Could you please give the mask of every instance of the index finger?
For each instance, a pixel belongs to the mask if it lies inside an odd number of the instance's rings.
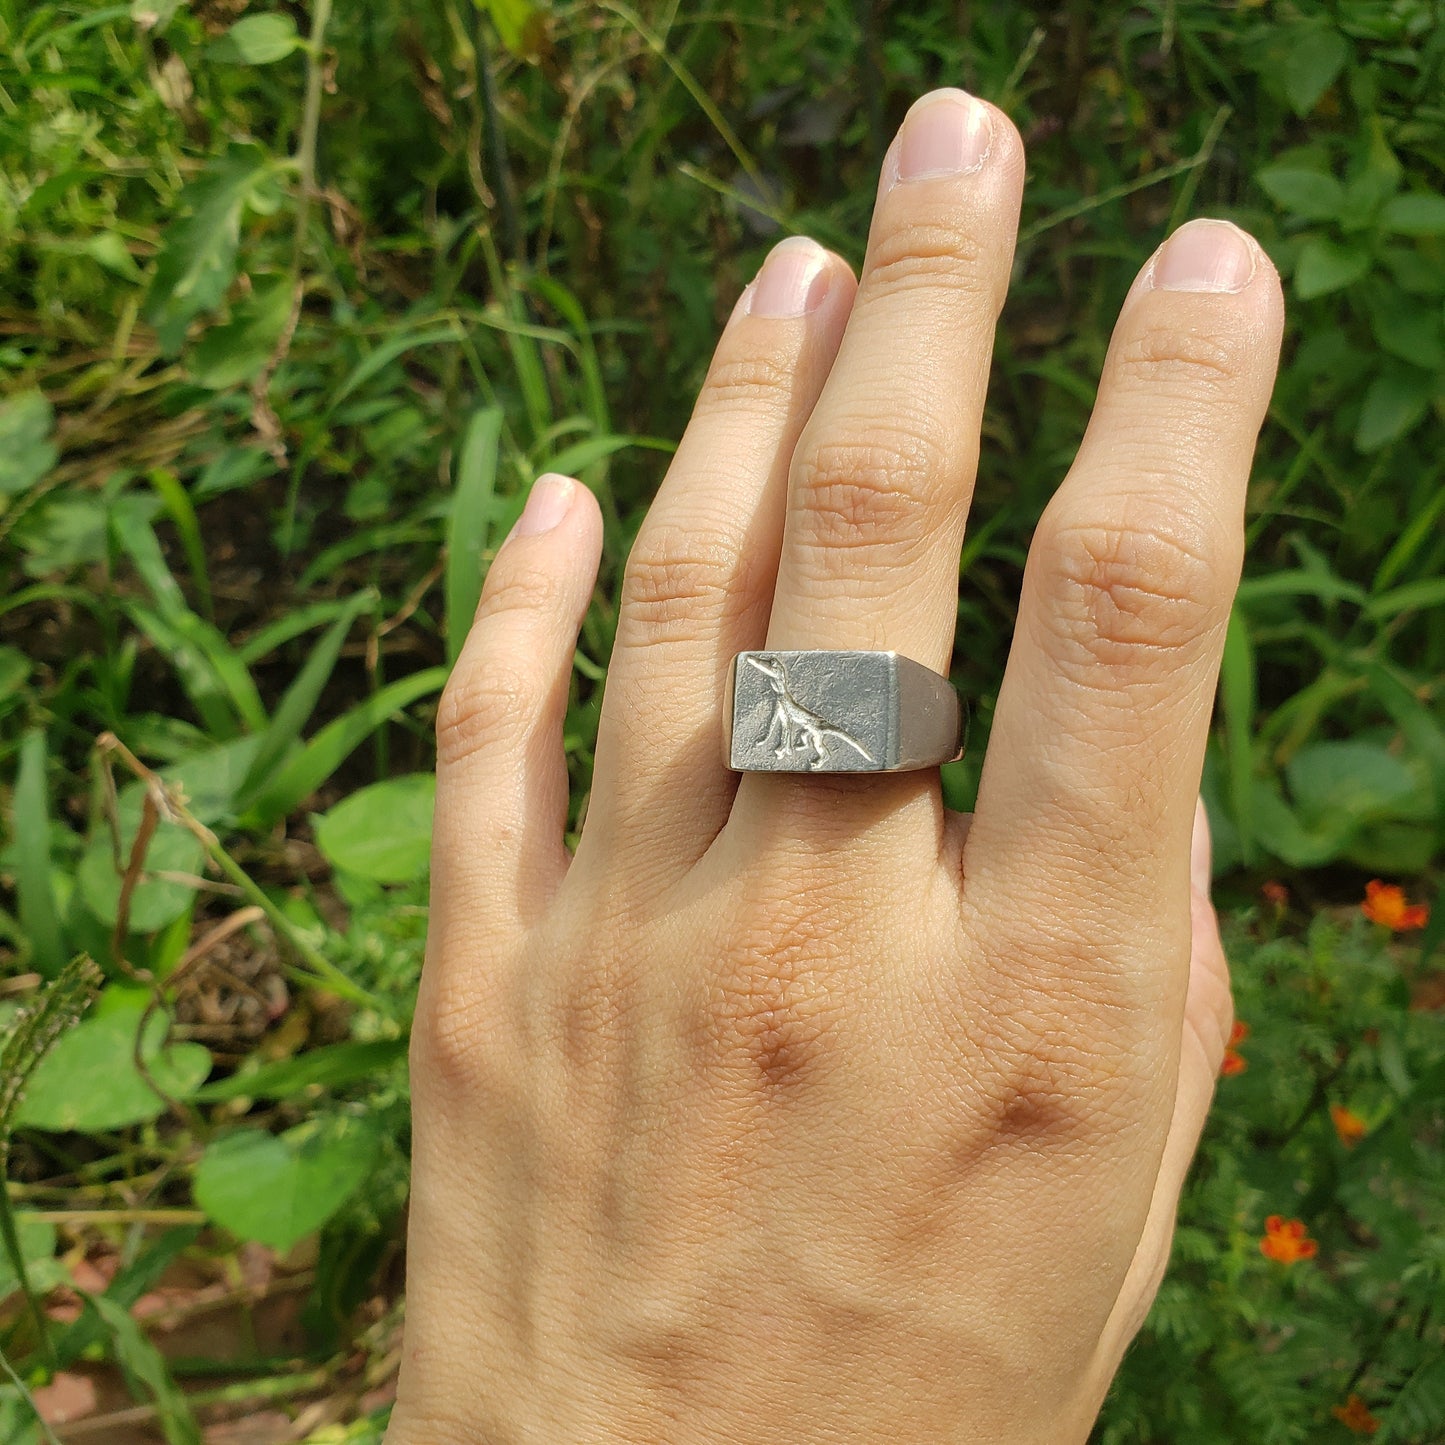
[[[1187,959],[1190,835],[1223,639],[1242,560],[1244,498],[1255,442],[1272,390],[1282,326],[1282,300],[1275,270],[1254,241],[1226,221],[1196,221],[1178,230],[1149,264],[1126,299],[1110,348],[1093,416],[1071,472],[1044,513],[1030,548],[1016,629],[964,856],[965,898],[1005,935],[1024,918],[1038,945],[1016,951],[1036,968],[1088,967],[1096,977],[1052,980],[1071,995],[1151,1008],[1181,999]],[[1093,952],[1078,958],[1081,938]]]

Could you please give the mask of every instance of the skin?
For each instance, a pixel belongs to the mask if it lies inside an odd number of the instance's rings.
[[[917,102],[885,163],[862,276],[787,242],[739,303],[627,569],[586,824],[574,858],[562,844],[568,794],[561,733],[575,636],[595,581],[602,522],[591,494],[548,483],[555,526],[524,522],[493,562],[476,621],[440,710],[432,928],[413,1040],[414,1173],[405,1354],[389,1445],[606,1445],[610,1442],[1082,1442],[1163,1273],[1182,1181],[1204,1120],[1231,1021],[1228,978],[1208,893],[1208,837],[1196,795],[1226,621],[1240,566],[1245,480],[1276,367],[1282,312],[1277,276],[1257,245],[1221,222],[1194,222],[1148,264],[1123,306],[1085,439],[1034,535],[975,814],[946,811],[936,770],[884,776],[732,775],[721,766],[723,677],[741,648],[893,648],[946,672],[994,326],[1006,292],[1024,171],[1022,142],[1004,115],[947,91]],[[931,167],[950,123],[983,140],[967,169]],[[1196,285],[1183,261],[1235,249],[1229,290]],[[778,316],[779,288],[812,263],[811,310]]]

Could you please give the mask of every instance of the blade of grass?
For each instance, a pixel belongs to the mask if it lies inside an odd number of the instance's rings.
[[[255,756],[238,792],[238,806],[244,810],[300,736],[333,672],[342,647],[356,617],[376,604],[379,595],[367,589],[350,599],[310,655],[279,703],[269,725],[263,733]]]
[[[164,468],[157,468],[148,473],[148,479],[177,530],[201,607],[201,612],[207,621],[215,621],[205,550],[197,515],[188,494],[174,473]]]
[[[42,728],[28,731],[21,744],[18,771],[14,790],[12,824],[15,847],[15,879],[20,921],[30,947],[30,960],[35,969],[47,978],[56,978],[66,965],[63,938],[51,877],[50,827],[46,773],[47,749],[46,736]]]
[[[495,486],[503,416],[499,408],[486,407],[475,412],[467,428],[457,468],[457,477],[447,529],[445,587],[447,648],[448,662],[454,665],[471,625],[482,590],[482,555],[485,548]]]
[[[372,733],[418,699],[440,691],[447,679],[448,668],[427,669],[392,683],[322,729],[302,751],[282,765],[269,786],[254,802],[246,821],[265,828],[299,808]]]

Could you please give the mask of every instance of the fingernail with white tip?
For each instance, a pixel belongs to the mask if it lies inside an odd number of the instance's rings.
[[[547,473],[538,477],[532,487],[523,510],[507,538],[539,536],[553,529],[564,519],[571,507],[578,483],[572,479],[555,473]]]

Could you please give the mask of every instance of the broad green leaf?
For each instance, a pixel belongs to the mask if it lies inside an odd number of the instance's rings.
[[[1262,779],[1253,779],[1251,785],[1250,811],[1256,839],[1269,853],[1294,867],[1314,867],[1339,857],[1346,840],[1342,830],[1331,828],[1312,829],[1301,820],[1285,801],[1275,785]]]
[[[1286,96],[1297,115],[1303,117],[1312,111],[1322,95],[1338,77],[1348,58],[1349,48],[1345,37],[1336,30],[1325,25],[1310,24],[1296,28],[1285,55],[1283,77]]]
[[[1405,820],[1417,821],[1430,815],[1430,798],[1422,789],[1418,773],[1382,747],[1367,742],[1328,740],[1305,747],[1290,760],[1285,770],[1290,793],[1300,817],[1308,828],[1351,832],[1366,822]]]
[[[1380,218],[1381,228],[1400,234],[1416,236],[1432,236],[1445,234],[1445,195],[1426,192],[1413,192],[1394,196],[1385,203]]]
[[[254,760],[261,739],[251,735],[191,754],[161,770],[161,775],[166,782],[179,788],[189,811],[203,824],[213,825],[228,817],[234,810],[243,781]]]
[[[193,905],[197,887],[186,879],[199,877],[206,857],[200,841],[182,825],[162,819],[157,822],[142,863],[140,877],[130,896],[128,931],[147,935],[167,926]],[[136,781],[120,791],[117,808],[120,845],[119,868],[108,824],[98,823],[78,866],[77,880],[79,891],[88,909],[108,928],[117,924],[124,874],[144,811],[144,786]]]
[[[121,1128],[155,1119],[167,1108],[164,1102],[135,1067],[134,1052],[145,1001],[128,990],[123,997],[114,988],[102,997],[101,1011],[75,1026],[57,1042],[35,1072],[16,1116],[18,1126],[61,1132],[75,1131],[92,1133]],[[142,1056],[158,1087],[174,1099],[189,1099],[212,1068],[210,1053],[198,1044],[182,1042],[163,1048],[168,1020],[158,1012],[147,1023]]]
[[[295,289],[288,275],[254,278],[252,293],[233,307],[230,321],[208,328],[188,352],[186,363],[188,372],[198,385],[217,391],[254,379],[271,359],[290,318]]]
[[[50,819],[48,800],[46,734],[41,728],[28,731],[22,743],[12,805],[12,825],[16,847],[15,882],[21,924],[30,945],[32,965],[47,978],[57,977],[67,960],[52,879]]]
[[[55,464],[59,453],[51,440],[54,423],[53,407],[39,391],[24,391],[0,403],[0,495],[15,495],[27,490],[43,478]]]
[[[431,774],[415,774],[390,779],[354,793],[316,820],[316,844],[335,868],[383,883],[406,882],[425,876],[429,865],[431,828],[435,794],[435,777]]]
[[[234,278],[242,215],[268,174],[272,162],[258,146],[240,146],[229,151],[183,191],[180,203],[184,213],[165,226],[144,312],[145,319],[154,326],[168,355],[179,351],[188,325],[196,317],[217,308]]]
[[[1315,236],[1306,242],[1300,253],[1294,272],[1295,290],[1301,299],[1310,299],[1345,288],[1364,276],[1370,267],[1370,258],[1367,252],[1354,247],[1343,245],[1327,237]]]
[[[204,1086],[196,1095],[197,1101],[207,1103],[239,1098],[286,1099],[313,1087],[333,1089],[363,1080],[372,1080],[383,1074],[406,1056],[408,1042],[404,1039],[352,1042],[313,1049],[292,1058],[263,1064],[256,1068]]]
[[[1274,201],[1289,213],[1311,220],[1337,220],[1344,205],[1344,188],[1335,177],[1323,171],[1288,165],[1276,165],[1259,172],[1257,178],[1261,186]]]
[[[1403,369],[1396,368],[1376,374],[1366,390],[1356,428],[1354,443],[1359,452],[1369,454],[1408,434],[1426,415],[1434,389],[1434,377],[1415,368]]]
[[[193,1190],[197,1204],[218,1224],[240,1239],[257,1241],[283,1252],[325,1224],[368,1180],[380,1145],[376,1126],[368,1119],[338,1114],[312,1119],[278,1137],[257,1129],[244,1129],[222,1136],[209,1146],[195,1170]]]
[[[258,66],[272,64],[289,56],[304,45],[290,16],[279,14],[247,15],[233,24],[222,39],[212,50],[213,56],[219,60]]]
[[[15,1218],[19,1245],[29,1282],[33,1290],[41,1294],[67,1281],[68,1273],[54,1257],[57,1240],[55,1227],[40,1214],[30,1211],[16,1211]],[[22,1287],[5,1250],[0,1250],[0,1303]]]
[[[545,31],[545,7],[528,0],[475,0],[477,8],[489,14],[505,47],[513,54],[526,58],[535,55],[540,47]]]
[[[501,409],[489,407],[478,410],[470,421],[460,453],[447,530],[447,552],[445,584],[448,661],[454,663],[470,630],[481,592],[483,569],[482,559],[495,484],[502,423]]]

